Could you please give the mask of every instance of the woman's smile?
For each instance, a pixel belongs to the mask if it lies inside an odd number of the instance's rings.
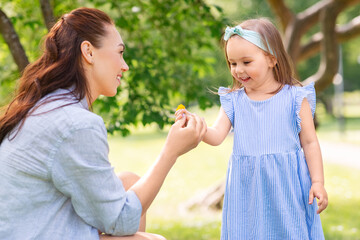
[[[122,75],[120,74],[118,74],[116,78],[120,86],[121,82],[121,79]]]

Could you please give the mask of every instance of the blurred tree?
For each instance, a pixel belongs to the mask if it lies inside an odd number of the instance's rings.
[[[300,13],[294,13],[286,4],[283,0],[267,0],[270,6],[279,19],[284,33],[284,39],[285,46],[295,65],[298,61],[307,59],[320,51],[321,61],[317,73],[307,78],[304,82],[315,82],[317,91],[320,92],[332,83],[334,77],[338,70],[339,54],[338,55],[339,48],[338,44],[347,41],[360,35],[360,15],[354,18],[345,24],[336,26],[337,16],[347,8],[360,3],[360,0],[326,0],[320,1]],[[320,31],[311,36],[305,44],[301,43],[302,38],[308,33],[311,28],[318,23],[320,23]]]
[[[95,102],[94,111],[100,112],[105,119],[109,132],[120,131],[126,136],[129,132],[128,127],[132,125],[156,123],[160,128],[171,122],[170,116],[177,104],[181,101],[187,105],[191,102],[197,102],[202,109],[212,106],[213,102],[205,86],[210,85],[208,80],[216,60],[213,55],[206,53],[213,52],[217,46],[216,41],[221,34],[225,21],[221,8],[214,5],[209,5],[201,0],[185,0],[181,1],[167,0],[156,1],[152,0],[113,1],[103,0],[63,1],[53,0],[41,0],[35,4],[31,1],[9,0],[0,3],[0,32],[7,45],[20,73],[26,65],[40,54],[32,41],[39,43],[40,39],[53,24],[55,19],[74,8],[81,6],[96,7],[105,11],[113,18],[126,44],[125,58],[131,70],[125,74],[123,83],[116,96],[111,98],[102,97]],[[0,61],[6,61],[11,67],[10,74],[0,81],[0,85],[8,91],[14,89],[14,82],[19,76],[9,58],[9,53],[4,56],[0,56]],[[0,41],[1,51],[7,50]],[[0,69],[0,71],[9,72],[9,69]]]

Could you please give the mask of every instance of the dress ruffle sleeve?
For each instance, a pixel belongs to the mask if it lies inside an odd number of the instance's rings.
[[[231,122],[232,126],[234,126],[234,108],[231,93],[228,93],[230,89],[229,88],[221,87],[220,87],[218,91],[220,98],[221,105],[225,112]]]
[[[314,86],[314,81],[306,86],[297,88],[295,103],[296,117],[298,133],[300,133],[301,129],[301,124],[300,112],[302,103],[304,99],[305,98],[306,98],[310,106],[312,114],[312,117],[314,117],[315,110],[316,106],[316,94]]]

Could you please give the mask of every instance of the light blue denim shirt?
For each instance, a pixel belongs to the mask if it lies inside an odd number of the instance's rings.
[[[57,100],[47,103],[36,109],[34,113],[26,119],[23,126],[14,139],[10,141],[6,138],[0,145],[0,239],[71,240],[86,240],[99,239],[98,230],[113,235],[129,235],[134,233],[138,230],[142,209],[141,203],[133,191],[126,192],[121,182],[116,175],[108,159],[108,152],[107,133],[102,118],[88,110],[86,100],[66,106],[62,106],[75,101],[70,98],[66,100]],[[53,98],[69,91],[61,89],[47,96]]]

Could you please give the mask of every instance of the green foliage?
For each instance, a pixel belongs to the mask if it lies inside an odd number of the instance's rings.
[[[169,118],[180,101],[188,106],[190,103],[197,102],[202,109],[212,106],[212,102],[206,87],[210,85],[208,79],[213,72],[213,65],[215,61],[214,56],[203,57],[209,50],[213,51],[217,47],[213,39],[219,39],[223,27],[220,9],[209,6],[202,2],[193,0],[181,1],[164,0],[160,1],[115,1],[111,2],[99,0],[93,0],[95,6],[101,8],[109,8],[109,12],[120,32],[126,45],[125,58],[130,68],[129,72],[125,76],[117,96],[113,98],[103,98],[96,102],[95,109],[105,116],[109,132],[119,130],[125,135],[129,133],[127,125],[132,124],[136,126],[140,123],[144,125],[156,122],[161,129],[170,122]],[[221,17],[214,17],[212,11],[216,12]]]
[[[38,46],[41,35],[47,32],[44,26],[43,28],[42,18],[37,18],[37,15],[41,17],[41,10],[38,2],[17,0],[15,1],[5,0],[0,2],[0,7],[7,15],[10,19],[15,29],[18,34],[23,47],[27,53],[30,61],[35,59],[35,57],[39,55]],[[0,80],[0,106],[2,106],[9,102],[13,95],[13,93],[16,87],[16,79],[18,79],[20,75],[8,48],[8,47],[0,34],[0,71],[1,75]]]

